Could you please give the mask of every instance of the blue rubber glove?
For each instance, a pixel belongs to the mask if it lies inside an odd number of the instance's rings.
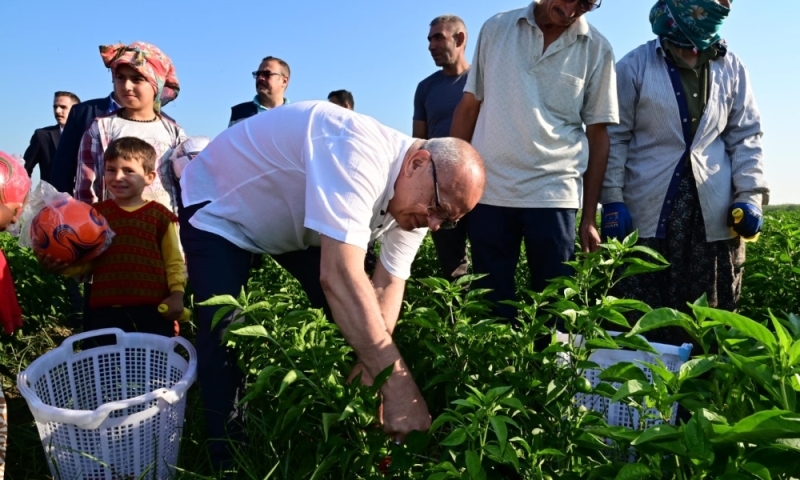
[[[604,240],[611,238],[623,239],[632,232],[632,220],[628,211],[624,203],[620,202],[615,202],[603,205],[602,211],[601,228],[601,235]]]
[[[762,211],[754,205],[742,202],[736,202],[730,208],[728,214],[727,224],[738,234],[746,239],[754,237],[760,232],[763,225],[763,218]]]

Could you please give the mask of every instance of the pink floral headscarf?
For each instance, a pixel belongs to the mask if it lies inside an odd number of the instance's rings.
[[[128,65],[144,76],[153,87],[156,93],[154,107],[157,113],[164,106],[177,97],[180,89],[174,66],[170,58],[157,47],[151,44],[143,42],[135,42],[129,45],[119,44],[100,46],[100,53],[105,65],[115,73],[118,66],[123,65]]]

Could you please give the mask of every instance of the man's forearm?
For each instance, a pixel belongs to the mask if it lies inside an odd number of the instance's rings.
[[[473,94],[469,93],[464,93],[462,99],[457,106],[454,112],[449,136],[458,138],[471,143],[481,106],[481,102],[477,100]]]
[[[379,305],[387,330],[392,335],[401,310],[405,285],[405,281],[393,276],[387,272],[379,260],[372,280]]]
[[[607,165],[610,145],[609,137],[606,130],[605,125],[591,125],[587,127],[587,135],[589,146],[589,159],[587,169],[584,174],[583,183],[583,209],[582,218],[594,220]]]
[[[323,236],[322,249],[321,282],[335,321],[347,341],[354,350],[371,376],[375,376],[388,366],[394,364],[397,372],[405,369],[400,353],[393,341],[375,290],[363,269],[363,253],[360,258],[351,256],[351,250],[358,247],[349,246]],[[384,295],[387,307],[396,303],[390,289]]]

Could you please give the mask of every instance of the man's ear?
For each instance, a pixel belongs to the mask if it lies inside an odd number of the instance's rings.
[[[430,152],[424,149],[420,149],[415,152],[409,159],[404,168],[404,172],[406,176],[410,177],[414,175],[418,170],[422,169],[427,168],[430,160]]]
[[[151,185],[155,180],[157,175],[156,171],[154,170],[144,175],[145,181],[147,186]]]
[[[456,40],[456,45],[457,47],[461,47],[465,46],[466,38],[466,33],[464,32],[459,32],[454,35],[455,42]]]

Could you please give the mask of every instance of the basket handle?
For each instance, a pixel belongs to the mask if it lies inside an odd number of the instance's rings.
[[[74,351],[74,343],[89,338],[108,335],[115,335],[117,344],[120,342],[120,335],[125,335],[124,331],[118,328],[103,328],[105,329],[93,330],[84,332],[67,337],[61,344],[60,348],[68,348]]]

